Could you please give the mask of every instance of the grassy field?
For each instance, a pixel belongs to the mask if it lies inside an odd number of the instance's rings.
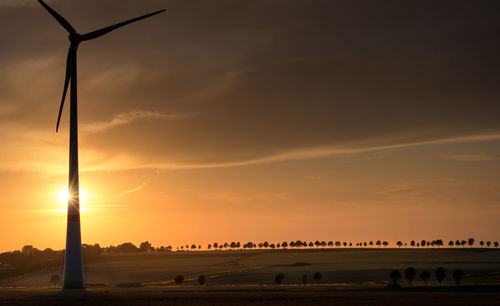
[[[432,273],[439,265],[446,269],[447,275],[443,285],[448,286],[454,285],[451,276],[453,268],[461,268],[465,273],[463,285],[500,284],[500,249],[465,249],[329,249],[307,250],[254,250],[242,251],[178,252],[126,255],[105,255],[101,260],[84,265],[86,282],[90,284],[99,284],[112,287],[122,283],[139,283],[144,286],[170,287],[175,285],[173,281],[176,275],[181,274],[186,278],[182,287],[198,287],[197,278],[201,273],[207,278],[205,287],[210,288],[238,286],[259,286],[263,288],[274,285],[275,274],[284,273],[283,285],[296,288],[302,281],[302,275],[306,274],[308,278],[308,286],[316,286],[312,274],[319,271],[323,277],[319,285],[342,289],[381,288],[388,284],[390,270],[399,269],[404,276],[403,269],[412,266],[419,272],[426,270]],[[37,287],[47,287],[50,276],[55,273],[62,273],[62,267],[57,270],[46,271],[29,274],[3,281],[0,286]],[[439,285],[433,276],[429,283],[430,287]],[[424,286],[417,275],[415,286]]]

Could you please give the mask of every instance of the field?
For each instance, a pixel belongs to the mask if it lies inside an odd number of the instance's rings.
[[[500,249],[376,249],[265,250],[194,252],[168,252],[162,253],[105,255],[98,261],[86,264],[85,270],[88,287],[87,292],[61,292],[56,288],[48,288],[50,276],[56,273],[62,273],[61,269],[33,273],[2,281],[0,291],[0,304],[21,305],[36,300],[38,304],[63,304],[69,300],[95,304],[108,304],[125,300],[131,305],[166,303],[176,305],[201,304],[254,304],[291,305],[316,304],[364,305],[370,302],[377,304],[395,304],[397,300],[406,305],[417,305],[425,303],[463,305],[489,305],[500,299]],[[408,287],[404,278],[400,282],[404,288],[389,290],[384,289],[390,281],[389,272],[397,268],[404,276],[404,269],[411,266],[418,272],[412,288]],[[455,268],[461,268],[465,273],[461,286],[457,287],[450,276]],[[433,272],[439,266],[445,268],[447,276],[441,285],[436,281]],[[431,272],[432,276],[427,286],[419,279],[418,274],[425,270]],[[174,284],[174,277],[181,273],[185,279],[181,286]],[[275,275],[284,273],[283,284],[275,285]],[[205,286],[200,286],[196,280],[202,273],[206,278]],[[313,279],[314,272],[321,272],[322,278],[318,282]],[[302,275],[307,275],[306,287],[302,283]]]

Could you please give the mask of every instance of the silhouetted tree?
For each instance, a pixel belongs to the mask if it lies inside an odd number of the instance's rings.
[[[444,280],[445,276],[445,272],[444,268],[440,267],[436,269],[435,274],[436,278],[441,285],[443,280]]]
[[[306,285],[307,281],[307,274],[303,274],[302,276],[302,280],[304,287]]]
[[[422,240],[420,243],[421,246],[424,247],[426,246],[426,240]]]
[[[454,244],[452,240],[450,240],[448,244],[450,247],[453,247]]]
[[[491,241],[487,241],[486,243],[487,247],[490,247],[491,243]]]
[[[281,244],[282,248],[287,248],[288,244],[286,241]]]
[[[466,245],[467,241],[465,240],[461,240],[461,246],[464,247]]]
[[[499,242],[495,241],[494,244],[494,245],[497,249],[499,246]]]
[[[415,269],[412,267],[410,267],[405,270],[405,277],[408,281],[410,287],[412,284],[412,282],[415,277],[417,273]]]
[[[282,273],[280,273],[276,275],[274,281],[275,279],[275,283],[279,285],[282,284],[283,278],[284,280],[284,274]]]
[[[377,240],[376,244],[378,248],[379,246],[380,248],[381,243],[382,244],[380,240]]]
[[[205,275],[200,275],[198,278],[198,283],[203,286],[206,280],[204,276]]]
[[[389,242],[387,241],[383,241],[382,243],[384,247],[387,247],[389,244]]]
[[[311,247],[315,246],[314,245],[313,242],[309,242],[308,246]]]
[[[457,246],[457,247],[461,245],[460,240],[456,240],[455,242],[455,246]]]
[[[462,278],[464,274],[464,272],[460,269],[455,269],[453,272],[453,279],[454,279],[457,286],[459,285]]]
[[[333,241],[329,241],[328,244],[329,247],[333,247]]]
[[[49,282],[55,286],[57,286],[57,285],[61,280],[60,276],[57,274],[55,274],[51,276]]]
[[[411,247],[415,247],[416,244],[414,240],[411,240],[410,245]]]
[[[177,275],[175,278],[175,283],[179,285],[181,285],[184,280],[184,277],[181,275]]]
[[[336,241],[335,244],[335,245],[337,248],[341,246],[341,242],[340,241]]]
[[[400,241],[397,241],[397,244],[399,248],[404,244]]]
[[[313,279],[318,283],[322,280],[322,274],[319,272],[315,272],[313,275]]]
[[[420,274],[420,277],[424,282],[426,286],[429,279],[430,279],[431,275],[428,271],[424,271]]]
[[[389,275],[394,284],[394,285],[399,286],[398,283],[398,282],[401,278],[402,277],[400,272],[398,270],[394,270],[390,272],[390,275]]]
[[[483,247],[485,243],[484,242],[482,239],[479,243],[481,247]]]
[[[140,248],[139,246],[140,251],[145,252],[150,252],[154,249],[149,241],[145,241],[140,244]]]
[[[467,244],[470,246],[468,247],[472,247],[475,241],[475,239],[473,238],[469,238],[467,242]]]

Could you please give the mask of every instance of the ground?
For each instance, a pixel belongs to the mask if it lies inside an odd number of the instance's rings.
[[[54,289],[0,289],[0,305],[99,305],[239,305],[354,305],[452,305],[457,306],[464,305],[498,305],[500,294],[497,287],[494,292],[423,291],[406,291],[366,290],[349,290],[345,291],[331,290],[301,290],[287,288],[279,290],[195,290],[174,291],[155,288],[123,289],[110,288],[106,289],[88,289],[84,292],[64,292]]]
[[[87,305],[111,305],[115,304],[140,305],[237,305],[435,305],[496,305],[500,299],[500,249],[376,249],[267,250],[192,252],[172,252],[166,253],[106,255],[98,261],[85,264],[85,273],[88,289],[84,292],[61,292],[60,288],[48,288],[51,275],[62,272],[62,267],[55,270],[41,271],[2,281],[0,291],[0,305]],[[398,290],[386,290],[390,270],[399,269],[404,276],[404,269],[413,266],[419,274],[425,270],[433,275],[427,286],[417,277],[410,288],[404,278],[400,282],[403,288]],[[454,284],[451,274],[458,267],[466,273],[459,288]],[[441,266],[445,268],[447,275],[442,285],[434,279],[434,269]],[[180,287],[172,281],[179,273],[185,277],[185,281]],[[274,280],[277,273],[285,274],[282,285],[275,284]],[[196,279],[202,274],[206,277],[206,285],[200,286]],[[315,281],[312,276],[316,271],[322,274],[321,281]],[[301,283],[303,274],[307,275],[307,286]]]

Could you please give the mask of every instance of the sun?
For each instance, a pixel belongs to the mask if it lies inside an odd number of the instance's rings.
[[[56,194],[56,196],[58,200],[58,204],[60,205],[61,209],[57,209],[66,212],[67,210],[68,201],[70,197],[67,187],[63,187],[59,189],[59,190]],[[87,210],[89,209],[85,206],[88,204],[89,194],[84,188],[80,188],[80,210],[83,211]]]

